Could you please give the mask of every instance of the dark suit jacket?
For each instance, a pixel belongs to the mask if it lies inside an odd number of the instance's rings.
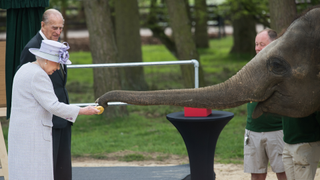
[[[55,71],[52,75],[49,76],[53,84],[54,90],[57,97],[60,102],[65,102],[63,103],[69,104],[69,100],[67,91],[65,87],[67,78],[67,70],[66,65],[62,65],[64,66],[64,74],[65,72],[64,79],[60,70]],[[20,58],[20,64],[18,68],[24,64],[28,62],[32,62],[36,60],[35,56],[31,52],[30,54],[29,48],[40,48],[41,43],[43,39],[39,32],[27,43],[27,44],[22,51]],[[64,128],[70,122],[62,118],[55,116],[53,116],[53,128]]]

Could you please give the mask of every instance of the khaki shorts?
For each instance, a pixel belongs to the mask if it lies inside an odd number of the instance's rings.
[[[318,142],[305,143],[293,144],[289,144],[285,143],[283,154],[283,161],[285,168],[286,175],[288,180],[313,180],[315,176],[317,168],[318,163],[320,158],[320,141],[316,141]]]
[[[267,173],[268,165],[269,161],[273,172],[277,173],[281,173],[285,171],[284,166],[282,160],[282,155],[284,143],[283,138],[283,130],[267,132],[256,132],[250,131],[246,129],[245,132],[245,140],[247,135],[248,139],[244,146],[244,173]]]

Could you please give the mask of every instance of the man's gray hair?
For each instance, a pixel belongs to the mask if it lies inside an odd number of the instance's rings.
[[[58,10],[54,9],[49,9],[45,11],[42,17],[42,21],[46,24],[49,23],[50,19],[51,14],[52,15],[56,15],[61,16],[61,17],[63,20],[64,22],[64,19],[62,15]]]
[[[270,39],[270,41],[276,40],[277,38],[277,32],[276,31],[272,29],[267,28],[263,30],[258,33],[259,34],[265,31],[267,32]]]

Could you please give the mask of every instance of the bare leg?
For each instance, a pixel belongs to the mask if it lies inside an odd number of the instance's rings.
[[[287,180],[287,178],[285,172],[281,172],[283,173],[276,173],[278,180]]]
[[[262,173],[256,174],[258,173],[252,173],[251,176],[251,180],[265,180],[267,175],[267,173]]]

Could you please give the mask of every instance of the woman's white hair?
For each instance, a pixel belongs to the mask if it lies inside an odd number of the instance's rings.
[[[34,56],[36,57],[36,60],[46,60],[43,58],[38,56]]]

